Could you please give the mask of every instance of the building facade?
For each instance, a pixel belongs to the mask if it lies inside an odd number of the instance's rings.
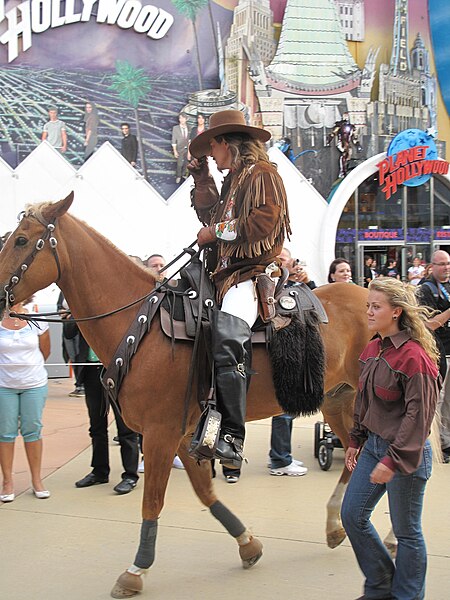
[[[268,65],[275,53],[275,45],[272,13],[269,0],[241,0],[234,12],[233,21],[225,48],[225,77],[228,89],[236,93],[238,98],[245,104],[251,108],[253,113],[258,111],[254,104],[254,93],[252,81],[248,76],[248,71],[256,64]]]
[[[364,0],[334,0],[336,5],[342,30],[345,36],[346,40],[353,41],[363,41],[365,34],[365,19]]]

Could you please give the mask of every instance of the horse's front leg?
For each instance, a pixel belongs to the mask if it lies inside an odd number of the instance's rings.
[[[204,461],[199,464],[190,457],[188,453],[189,437],[185,437],[181,442],[178,451],[178,455],[180,456],[195,492],[202,503],[209,508],[211,513],[237,541],[239,548],[239,552],[243,567],[245,569],[251,568],[259,559],[262,555],[262,545],[260,541],[251,534],[237,517],[224,505],[218,499],[214,491],[212,477],[212,470],[210,462]]]
[[[349,441],[349,432],[352,422],[354,395],[354,390],[349,386],[339,387],[336,391],[326,394],[322,411],[325,420],[340,440],[345,451],[347,449]],[[327,516],[326,527],[327,545],[332,549],[341,544],[346,537],[346,533],[341,521],[341,507],[346,488],[351,475],[345,465],[337,485],[332,494],[327,504]]]
[[[348,482],[350,478],[350,472],[345,468],[345,466],[338,483],[331,496],[327,504],[327,511],[326,530],[327,544],[330,548],[334,549],[343,542],[346,536],[346,533],[341,520],[341,508],[343,499]]]
[[[165,493],[173,461],[179,441],[179,435],[163,426],[154,427],[149,431],[144,432],[143,439],[143,448],[145,464],[144,491],[142,509],[142,521],[139,547],[133,563],[125,572],[121,574],[111,592],[112,598],[131,598],[143,590],[143,584],[142,577],[153,564],[155,557],[155,548],[157,532],[157,520],[163,508]]]
[[[397,558],[396,557],[397,552],[398,542],[396,538],[392,526],[389,532],[385,538],[384,537],[383,543],[393,559]]]

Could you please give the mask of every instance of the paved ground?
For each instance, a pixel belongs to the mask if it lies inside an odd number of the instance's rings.
[[[242,571],[235,543],[194,496],[183,471],[173,469],[164,510],[160,519],[156,561],[145,580],[145,590],[141,597],[156,600],[192,600],[241,598],[263,600],[317,600],[327,598],[351,600],[361,595],[362,578],[348,542],[333,551],[327,548],[324,535],[326,502],[334,487],[343,463],[343,452],[336,449],[332,470],[322,473],[313,455],[313,419],[299,419],[294,424],[293,443],[296,457],[302,459],[311,470],[304,478],[269,477],[266,464],[271,421],[261,421],[249,425],[246,449],[249,461],[239,484],[229,485],[219,476],[216,485],[220,497],[264,543],[264,557],[251,571]],[[52,380],[45,415],[44,464],[46,483],[53,496],[48,500],[38,500],[31,494],[21,442],[16,455],[16,501],[0,507],[0,598],[11,600],[107,600],[115,579],[134,559],[139,535],[142,484],[127,496],[117,496],[111,489],[120,480],[119,446],[111,443],[112,473],[110,484],[79,490],[74,487],[74,481],[89,472],[90,456],[87,417],[83,399],[69,399],[67,395],[73,386],[69,380]],[[448,600],[450,586],[449,501],[450,465],[438,465],[428,487],[424,515],[429,558],[427,600]],[[390,528],[386,505],[382,502],[373,520],[383,534]]]

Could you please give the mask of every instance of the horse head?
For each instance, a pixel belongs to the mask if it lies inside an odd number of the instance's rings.
[[[66,213],[72,203],[74,195],[72,191],[67,197],[55,203],[46,202],[28,206],[22,214],[19,224],[5,244],[0,254],[0,317],[2,317],[6,308],[29,297],[37,291],[57,281],[60,275],[59,260],[57,250],[57,240],[54,235],[58,219]]]

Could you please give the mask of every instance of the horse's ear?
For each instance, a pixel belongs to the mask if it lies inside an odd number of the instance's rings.
[[[71,205],[75,196],[73,190],[67,197],[55,203],[51,204],[47,206],[43,209],[43,214],[48,221],[53,220],[60,217],[67,212]]]

